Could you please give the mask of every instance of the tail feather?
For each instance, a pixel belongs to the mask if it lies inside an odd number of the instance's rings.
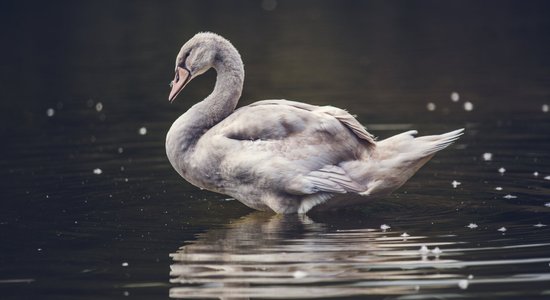
[[[415,139],[415,143],[419,147],[424,148],[424,155],[428,156],[433,154],[447,147],[456,141],[463,133],[464,129],[462,127],[461,129],[455,130],[444,134],[419,137]]]
[[[413,130],[405,132],[377,142],[375,147],[368,157],[359,160],[349,161],[339,165],[353,181],[358,183],[365,188],[360,194],[365,196],[376,197],[387,195],[402,185],[411,177],[437,152],[447,147],[458,139],[463,133],[464,129],[460,129],[439,135],[424,136],[416,138],[417,131]]]
[[[418,159],[429,156],[447,147],[458,139],[463,133],[464,129],[463,128],[443,134],[418,137],[414,137],[418,132],[415,130],[408,131],[388,138],[377,143],[378,153],[382,159],[391,159],[400,156],[408,157],[411,159]]]

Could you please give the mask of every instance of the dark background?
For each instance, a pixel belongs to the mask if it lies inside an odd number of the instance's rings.
[[[191,83],[172,105],[167,100],[175,56],[182,44],[199,31],[213,31],[231,40],[243,57],[247,74],[241,106],[260,99],[281,98],[346,108],[381,139],[412,127],[430,135],[466,126],[466,134],[455,148],[442,153],[396,195],[419,201],[416,206],[402,206],[395,196],[388,207],[365,209],[394,221],[402,213],[454,220],[460,224],[482,217],[487,209],[501,213],[497,220],[543,220],[549,215],[541,203],[548,202],[548,181],[530,179],[533,170],[550,176],[549,137],[550,121],[542,106],[550,103],[550,1],[157,1],[134,1],[1,1],[0,6],[0,134],[3,143],[0,149],[0,290],[8,299],[23,299],[40,295],[52,298],[121,297],[128,283],[145,282],[151,285],[131,295],[163,298],[167,296],[169,254],[200,232],[221,226],[251,211],[234,201],[223,201],[227,197],[198,190],[180,179],[171,168],[164,154],[164,135],[175,118],[209,93],[216,77],[212,71]],[[498,182],[496,170],[503,165],[508,169],[505,184],[526,197],[481,208],[481,199],[494,199],[484,185]],[[449,198],[438,184],[444,182],[446,189],[455,177],[472,184],[459,196]],[[494,152],[496,162],[482,164],[481,155],[485,152]],[[478,207],[458,217],[454,215],[456,207]],[[473,103],[473,112],[462,109],[465,100]],[[452,91],[461,94],[456,104],[449,99]],[[436,105],[435,112],[425,109],[429,101]],[[137,133],[143,126],[148,130],[146,136]],[[47,117],[47,109],[54,109],[54,116]],[[126,261],[135,269],[120,267]],[[24,280],[17,283],[6,283],[1,280]],[[526,215],[512,214],[521,209]],[[98,167],[102,175],[92,173]]]

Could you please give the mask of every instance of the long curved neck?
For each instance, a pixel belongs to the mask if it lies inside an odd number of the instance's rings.
[[[231,52],[219,50],[214,66],[217,73],[216,83],[212,93],[202,101],[193,106],[187,113],[200,114],[203,121],[198,121],[206,128],[210,128],[224,119],[234,111],[242,92],[244,77],[244,70],[242,61],[238,53],[235,49],[227,49],[232,51]]]
[[[195,145],[201,136],[208,130],[231,114],[235,109],[242,92],[244,77],[244,68],[240,55],[232,45],[227,42],[217,45],[216,59],[213,66],[217,73],[216,83],[213,92],[202,101],[196,104],[174,122],[167,135],[166,143],[168,156],[173,164],[177,157],[187,152],[191,147]]]

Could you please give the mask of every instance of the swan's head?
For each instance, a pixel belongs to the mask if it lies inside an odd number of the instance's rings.
[[[169,96],[169,101],[173,101],[186,85],[190,81],[194,78],[204,73],[209,69],[214,66],[219,47],[217,45],[227,40],[216,34],[207,32],[197,34],[183,45],[176,58],[175,75],[174,80],[170,83],[171,89]]]

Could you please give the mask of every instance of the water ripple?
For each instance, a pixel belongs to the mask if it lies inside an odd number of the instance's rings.
[[[527,286],[540,288],[550,281],[550,256],[537,257],[520,255],[524,250],[535,248],[541,253],[550,250],[550,243],[513,244],[501,245],[502,240],[496,240],[493,245],[480,247],[451,234],[401,236],[402,233],[369,228],[332,229],[326,224],[316,223],[303,216],[272,216],[261,213],[254,213],[220,229],[215,229],[198,235],[196,239],[170,255],[172,259],[170,298],[222,298],[226,297],[280,299],[292,298],[301,299],[378,295],[394,296],[400,299],[414,299],[419,293],[425,296],[440,298],[472,297],[481,285],[495,292],[503,292],[502,284],[512,284],[523,283]]]

